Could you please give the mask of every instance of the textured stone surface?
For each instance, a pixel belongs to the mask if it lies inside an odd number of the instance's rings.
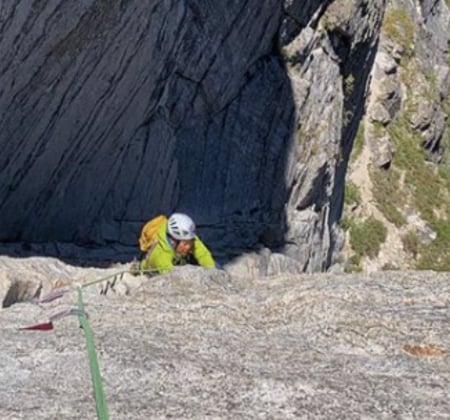
[[[52,241],[136,244],[137,235],[144,221],[159,211],[183,210],[192,214],[204,231],[226,243],[235,242],[235,228],[243,230],[241,247],[252,246],[269,223],[279,226],[285,199],[284,173],[293,104],[288,79],[273,50],[281,12],[279,2],[273,0],[219,3],[196,1],[141,2],[65,1],[46,2],[2,1],[0,27],[0,53],[2,57],[0,72],[0,133],[1,157],[0,207],[2,214],[0,240]]]
[[[406,269],[410,267],[436,267],[435,262],[443,260],[434,253],[428,262],[423,263],[422,253],[427,247],[442,250],[444,254],[450,246],[436,244],[446,235],[434,227],[435,233],[428,229],[433,225],[445,225],[448,218],[444,213],[431,210],[432,216],[426,216],[422,203],[430,203],[431,199],[424,199],[422,191],[428,191],[441,182],[441,178],[431,181],[432,173],[440,173],[447,166],[446,153],[449,142],[449,101],[450,87],[449,70],[450,20],[449,3],[445,1],[403,1],[391,0],[385,2],[383,20],[365,102],[365,112],[362,118],[352,159],[348,163],[347,179],[351,180],[360,196],[356,210],[347,205],[343,219],[357,225],[372,217],[383,223],[387,230],[387,235],[376,258],[359,257],[356,249],[351,249],[351,243],[355,238],[348,229],[348,241],[341,256],[342,260],[356,261],[362,270],[378,270],[386,267]],[[417,234],[417,241],[428,244],[419,251],[413,251],[404,240],[407,236]],[[433,197],[437,203],[447,203],[447,191],[442,190]],[[418,214],[427,227],[421,226],[409,221],[408,214]],[[419,175],[421,168],[429,171],[427,175]],[[411,158],[417,151],[419,159],[415,160]],[[422,159],[429,161],[423,166]]]
[[[402,35],[396,35],[404,39],[407,46],[414,45],[414,51],[411,58],[416,64],[403,73],[386,71],[384,76],[377,71],[377,67],[386,68],[386,63],[393,59],[398,61],[405,60],[406,50],[397,58],[396,53],[399,40],[385,34],[380,37],[380,49],[374,69],[371,89],[385,93],[377,100],[388,109],[392,120],[400,109],[407,107],[412,127],[421,135],[422,145],[434,161],[439,160],[446,147],[443,137],[448,116],[445,111],[445,100],[449,94],[450,82],[448,78],[448,50],[450,23],[450,15],[448,7],[444,1],[428,2],[404,2],[392,1],[387,3],[386,15],[399,10],[406,12],[409,20],[399,25],[410,25],[411,39],[407,39],[407,31]],[[409,84],[410,96],[404,95],[405,83]]]
[[[319,28],[312,33],[313,51],[310,44],[295,54],[308,57],[301,81],[290,77],[277,46],[301,36],[304,26],[316,25],[328,2],[286,2],[284,9],[275,0],[236,2],[213,6],[204,1],[176,2],[121,2],[109,7],[104,1],[2,2],[0,24],[2,63],[0,71],[1,157],[0,209],[2,213],[0,240],[45,241],[134,245],[140,228],[147,218],[159,211],[185,210],[195,216],[203,236],[217,252],[237,253],[262,245],[282,245],[288,222],[291,255],[298,259],[312,253],[312,262],[299,261],[311,269],[326,266],[332,241],[326,225],[335,223],[335,215],[329,222],[328,205],[335,181],[335,164],[330,158],[339,148],[343,93],[326,90],[340,78],[339,67],[354,61],[351,44],[339,64],[332,61],[342,53],[338,39]],[[359,55],[364,62],[373,52],[377,23],[359,15],[348,21],[337,20],[333,27],[345,26],[357,49],[365,44]],[[307,144],[313,133],[300,141],[305,145],[298,149],[294,125],[316,126],[316,118],[303,123],[301,115],[308,115],[313,108],[316,115],[327,115],[328,122],[314,146]],[[314,148],[325,148],[320,160],[311,159],[311,167],[298,166],[294,157]],[[302,225],[306,215],[297,215],[293,208],[316,212],[318,220],[311,228]],[[309,96],[302,98],[291,88],[301,82],[310,84]],[[367,73],[366,68],[357,83],[359,100]],[[293,193],[288,207],[288,189]],[[326,192],[314,193],[323,186]]]
[[[220,419],[279,418],[287,419],[302,418],[447,418],[450,411],[448,391],[450,385],[449,334],[450,276],[428,272],[386,272],[368,276],[338,275],[315,275],[241,276],[219,271],[185,267],[168,275],[152,278],[128,277],[121,279],[130,286],[128,295],[111,290],[100,296],[98,286],[87,289],[84,298],[94,336],[111,419],[214,418]],[[55,323],[55,329],[47,332],[19,331],[18,327],[44,320],[59,308],[74,305],[76,297],[70,293],[58,301],[46,304],[19,303],[0,311],[1,334],[0,363],[0,419],[96,418],[84,336],[76,318],[63,318]],[[123,267],[100,270],[75,268],[49,259],[8,260],[3,257],[0,261],[1,273],[14,268],[25,273],[31,265],[51,276],[65,272],[66,277],[84,281],[120,271]]]
[[[346,171],[356,131],[376,84],[384,94],[381,121],[387,122],[400,106],[401,88],[394,65],[408,53],[405,46],[382,37],[381,28],[386,10],[405,9],[415,29],[417,57],[438,75],[440,101],[448,95],[448,7],[444,1],[350,1],[258,0],[211,2],[202,0],[145,2],[134,0],[111,3],[104,0],[3,1],[0,5],[0,209],[0,241],[28,242],[35,252],[63,256],[67,242],[83,246],[134,246],[143,223],[158,212],[186,211],[196,219],[201,235],[217,254],[229,258],[266,247],[293,258],[309,272],[329,268],[343,244],[339,227]],[[439,100],[415,118],[428,123],[423,132],[423,141],[431,154],[442,154],[445,119]],[[375,75],[377,58],[383,77]]]

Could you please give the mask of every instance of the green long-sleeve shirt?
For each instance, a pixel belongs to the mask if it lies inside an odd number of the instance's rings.
[[[167,221],[157,230],[157,242],[152,246],[144,259],[141,263],[141,269],[146,270],[151,270],[153,269],[160,273],[168,272],[176,265],[185,265],[187,259],[176,253],[169,241],[167,233]],[[196,236],[194,240],[192,255],[200,266],[210,268],[215,267],[215,262],[209,250],[200,239]]]

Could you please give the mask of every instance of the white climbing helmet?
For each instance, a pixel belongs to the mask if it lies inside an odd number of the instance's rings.
[[[188,216],[184,214],[180,213],[175,213],[170,216],[168,223],[168,232],[174,239],[179,240],[189,240],[193,239],[196,235],[195,230],[195,225],[192,219]]]

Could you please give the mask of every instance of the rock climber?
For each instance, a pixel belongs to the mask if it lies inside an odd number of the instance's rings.
[[[216,264],[209,250],[196,234],[196,228],[194,222],[188,215],[181,213],[173,213],[168,219],[163,216],[159,216],[159,225],[154,227],[154,233],[144,239],[146,227],[152,223],[152,220],[144,227],[141,234],[140,245],[141,251],[145,251],[145,255],[140,264],[140,270],[144,272],[154,272],[162,273],[170,271],[175,266],[189,264],[194,264],[208,268],[215,268]]]

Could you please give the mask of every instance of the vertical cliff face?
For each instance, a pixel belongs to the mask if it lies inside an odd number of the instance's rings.
[[[370,99],[369,77],[373,72],[385,12],[394,3],[382,1],[295,1],[255,0],[222,2],[188,1],[122,1],[112,4],[103,0],[18,2],[7,0],[0,5],[0,178],[0,241],[63,242],[104,245],[108,243],[134,245],[142,224],[157,212],[186,211],[199,223],[200,233],[217,254],[235,255],[247,250],[269,247],[278,249],[296,260],[303,271],[326,270],[342,247],[344,236],[337,226],[342,214],[345,176],[357,129]],[[421,8],[428,29],[444,40],[441,9],[448,10],[444,2],[418,2],[411,0],[397,7]],[[436,140],[431,131],[427,149],[436,150]]]
[[[288,174],[289,196],[287,204],[288,230],[286,251],[288,255],[304,263],[306,271],[322,270],[328,267],[333,259],[333,250],[341,248],[342,240],[337,224],[341,215],[345,173],[356,130],[364,110],[367,83],[377,46],[384,8],[384,1],[349,1],[345,2],[323,2],[315,8],[308,8],[310,14],[306,17],[299,1],[287,8],[282,52],[287,64],[288,73],[292,83],[296,106],[296,125],[294,131],[294,151],[291,157]],[[292,21],[299,22],[295,31]]]
[[[217,246],[235,244],[241,247],[254,246],[267,228],[273,225],[278,236],[286,198],[284,176],[294,108],[289,80],[275,49],[282,8],[276,0],[217,3],[213,5],[202,1],[114,2],[97,1],[23,2],[4,1],[1,7],[0,34],[1,67],[0,72],[0,144],[3,152],[0,157],[1,183],[0,190],[1,240],[104,242],[136,243],[136,237],[143,222],[159,211],[169,212],[175,209],[188,212],[204,227],[203,231]]]
[[[366,102],[366,112],[361,124],[356,148],[353,154],[348,175],[348,197],[344,219],[348,228],[347,235],[352,248],[350,254],[356,269],[404,268],[450,269],[450,237],[449,233],[450,207],[447,203],[450,192],[449,158],[448,149],[450,134],[448,118],[450,111],[450,63],[449,54],[450,32],[450,15],[448,5],[445,1],[391,1],[386,5],[380,36],[380,42],[371,75],[370,94]],[[362,246],[363,236],[377,245],[369,249]]]

